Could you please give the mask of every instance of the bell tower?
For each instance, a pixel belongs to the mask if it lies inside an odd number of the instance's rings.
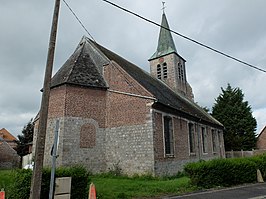
[[[152,76],[162,81],[170,87],[174,91],[184,96],[193,101],[194,97],[191,87],[187,81],[186,74],[186,68],[185,64],[186,60],[180,56],[177,52],[170,30],[169,25],[165,13],[163,12],[157,48],[156,52],[154,53],[148,61],[150,62],[150,72]]]

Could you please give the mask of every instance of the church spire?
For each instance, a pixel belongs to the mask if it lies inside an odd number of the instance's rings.
[[[157,49],[156,51],[149,60],[150,64],[150,71],[152,76],[162,81],[166,84],[175,92],[183,95],[189,99],[193,100],[194,96],[191,87],[187,81],[186,74],[186,68],[185,64],[186,60],[180,56],[177,52],[170,30],[164,10],[165,7],[163,2],[163,9],[162,19],[159,37]]]
[[[156,51],[149,60],[155,59],[166,55],[171,53],[175,53],[177,54],[176,48],[172,37],[167,19],[165,14],[163,10],[161,25],[159,37],[157,49]]]

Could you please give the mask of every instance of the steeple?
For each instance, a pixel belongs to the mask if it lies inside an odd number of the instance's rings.
[[[153,54],[149,60],[155,59],[171,53],[177,53],[175,45],[172,37],[167,19],[165,14],[163,11],[162,18],[160,32],[159,37],[157,49],[155,53]]]
[[[191,87],[187,81],[186,72],[186,68],[185,64],[186,60],[180,56],[177,52],[174,41],[171,34],[168,22],[166,16],[164,12],[164,3],[163,5],[163,10],[161,26],[159,36],[158,44],[156,52],[152,56],[149,60],[150,64],[150,71],[152,76],[162,81],[166,84],[175,92],[183,95],[192,101],[194,97]]]

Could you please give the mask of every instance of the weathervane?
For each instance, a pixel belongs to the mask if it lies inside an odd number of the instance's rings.
[[[163,14],[165,9],[166,8],[165,3],[165,2],[162,1],[163,8],[162,6]]]

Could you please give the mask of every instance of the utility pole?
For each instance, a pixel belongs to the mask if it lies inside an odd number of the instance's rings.
[[[33,171],[31,187],[30,195],[30,199],[40,199],[41,188],[43,163],[44,153],[45,141],[47,125],[48,112],[50,92],[51,79],[54,59],[54,55],[55,49],[56,39],[58,20],[59,16],[60,0],[55,0],[55,4],[54,9],[52,25],[50,35],[48,54],[47,58],[45,74],[43,87],[43,91],[41,105],[39,123],[35,153],[34,169]]]

